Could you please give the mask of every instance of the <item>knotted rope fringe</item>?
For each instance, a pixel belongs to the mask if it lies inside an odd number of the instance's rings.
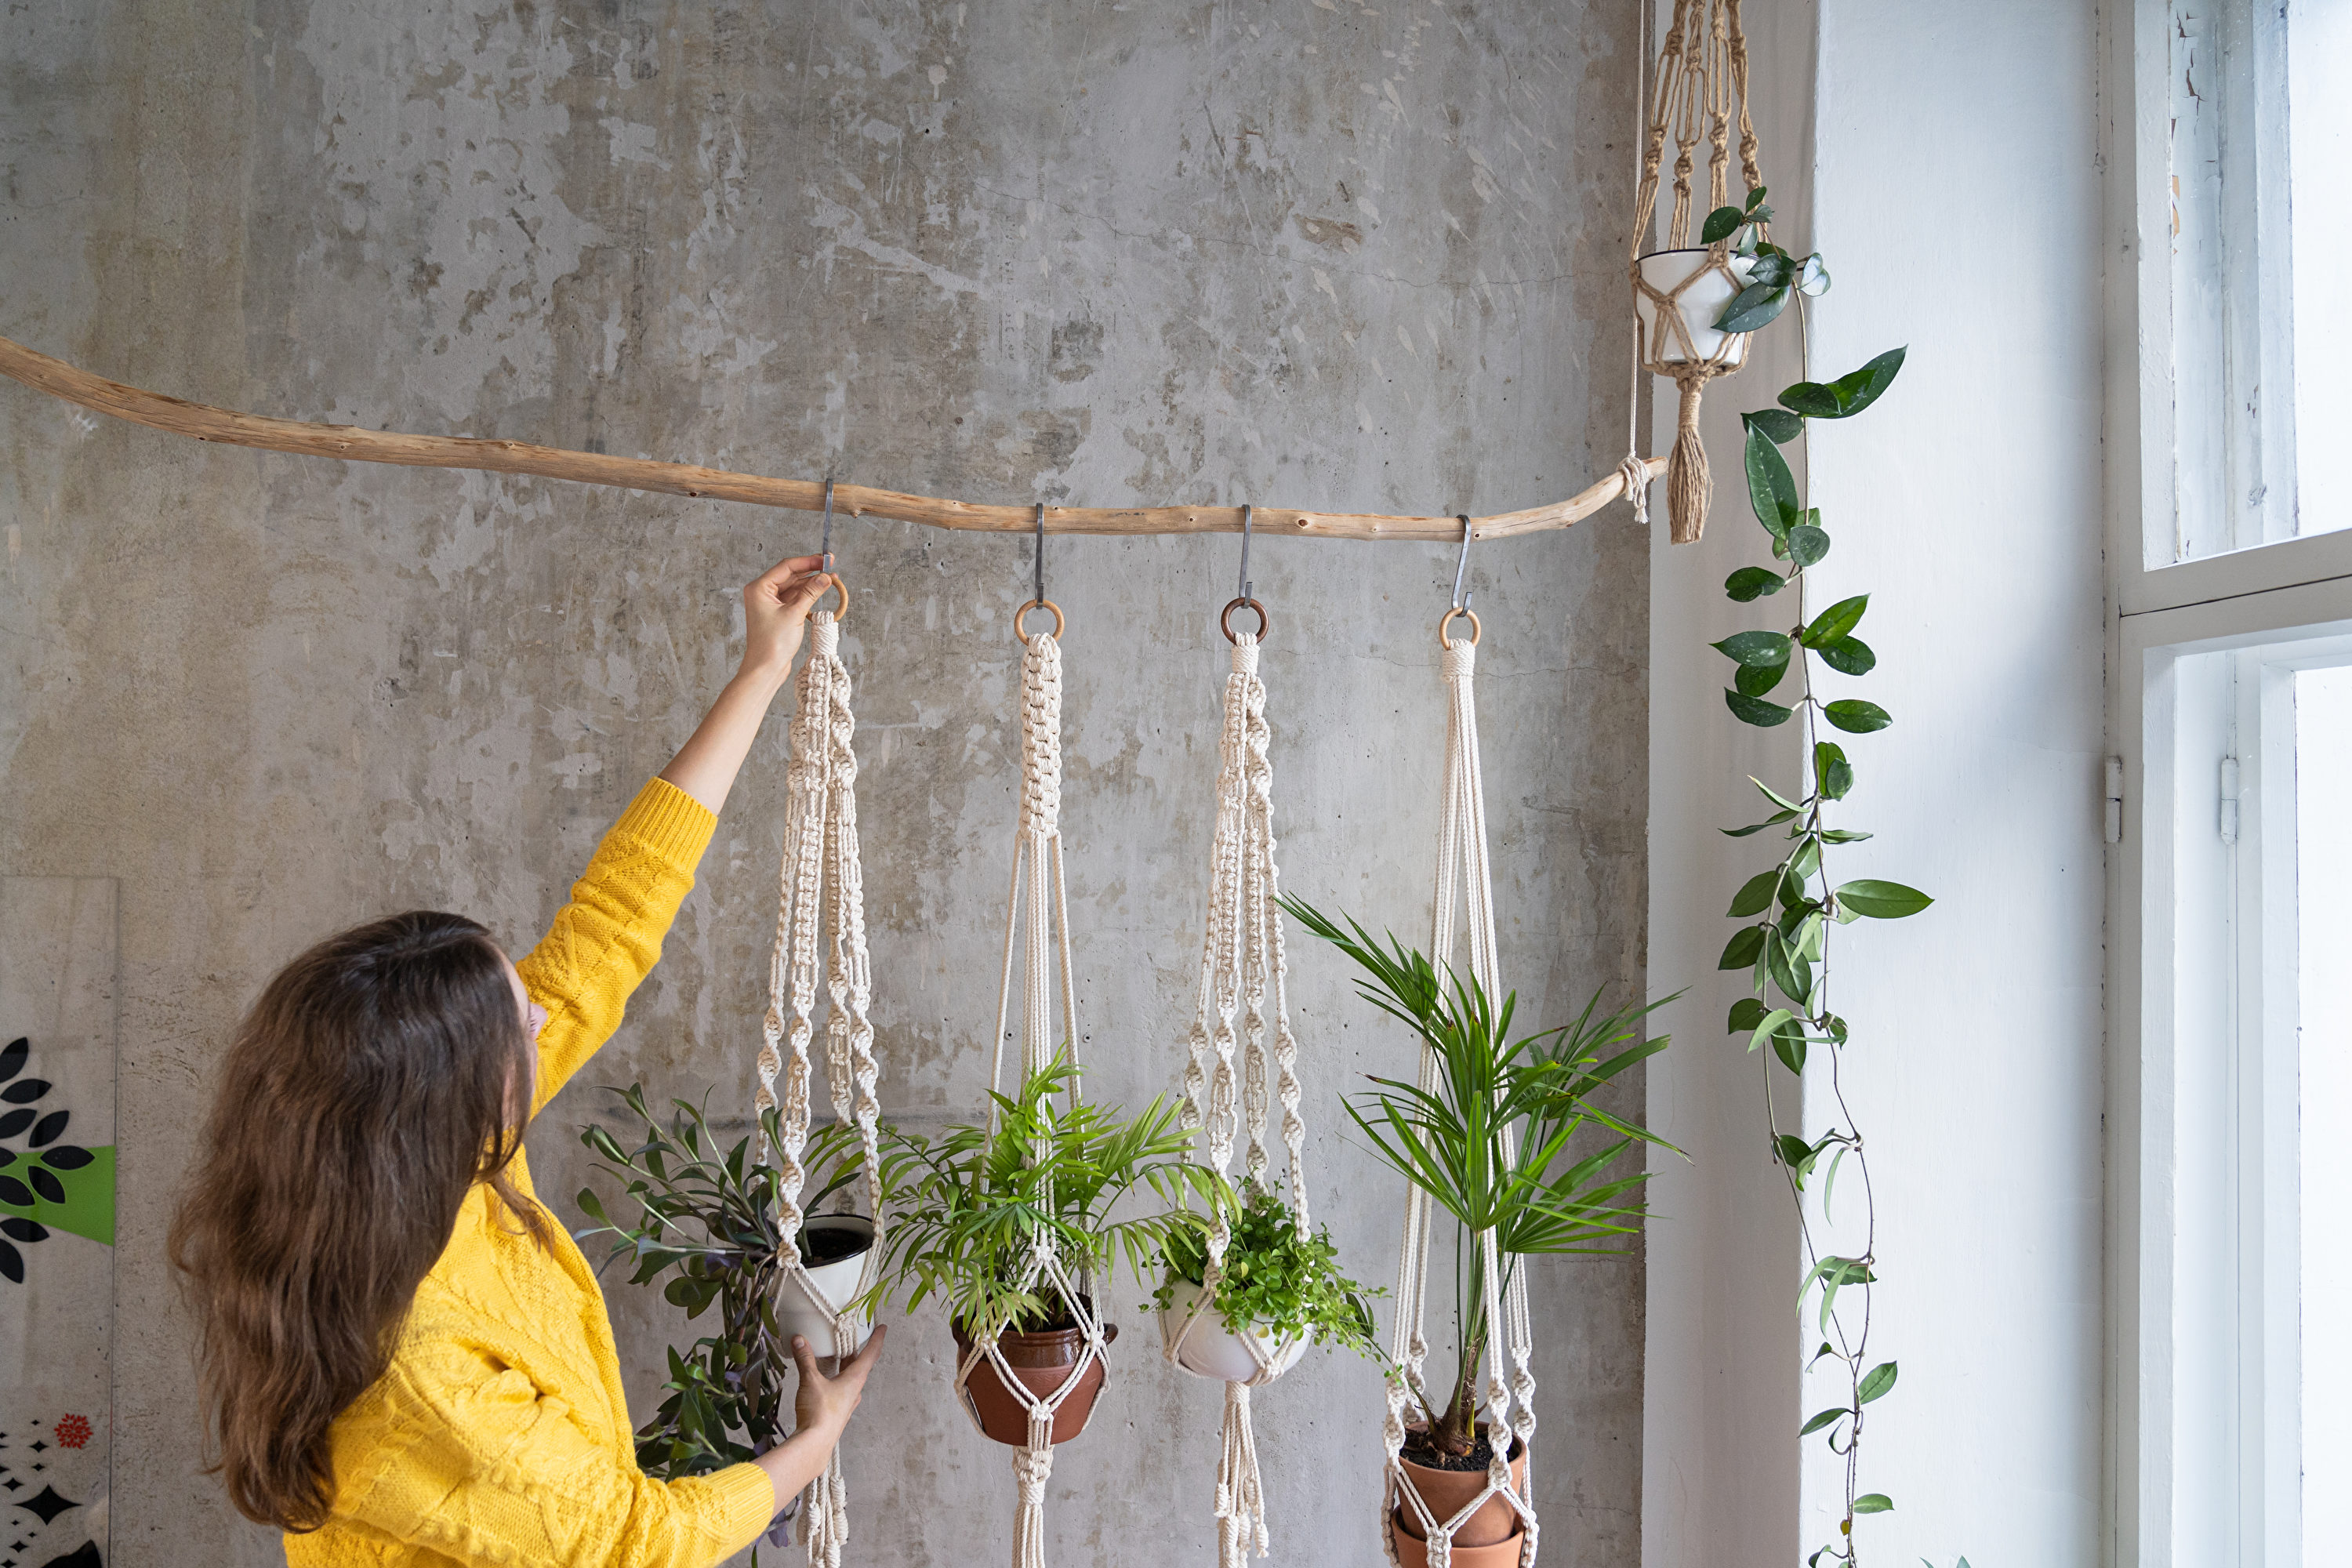
[[[838,653],[839,628],[833,614],[819,610],[809,623],[809,651],[797,680],[796,710],[788,735],[786,826],[777,936],[772,956],[769,1001],[757,1062],[755,1151],[765,1161],[764,1114],[780,1104],[775,1079],[782,1074],[777,1168],[782,1290],[795,1290],[831,1321],[835,1360],[856,1353],[863,1323],[847,1307],[871,1288],[882,1251],[885,1221],[879,1179],[877,1072],[870,1018],[870,966],[864,920],[849,677]],[[834,916],[827,973],[826,1079],[835,1114],[858,1128],[866,1195],[875,1232],[848,1302],[835,1302],[824,1293],[807,1269],[797,1243],[806,1216],[799,1202],[807,1175],[803,1159],[811,1123],[810,1051],[823,914],[829,888]],[[837,1447],[806,1490],[803,1507],[812,1568],[838,1568],[848,1536],[847,1495]]]
[[[1008,921],[991,1084],[1001,1090],[1017,956],[1024,975],[1021,1066],[1024,1079],[1051,1064],[1057,1051],[1053,1031],[1053,985],[1058,959],[1066,1055],[1076,1065],[1078,1037],[1058,823],[1061,784],[1061,656],[1056,637],[1041,633],[1027,639],[1022,666],[1020,820],[1008,901]],[[968,1384],[984,1362],[1027,1411],[1027,1444],[1013,1453],[1018,1499],[1013,1549],[1013,1568],[1045,1568],[1044,1490],[1052,1472],[1054,1420],[1063,1402],[1077,1389],[1093,1363],[1107,1363],[1104,1331],[1087,1274],[1073,1281],[1046,1234],[1037,1234],[1016,1289],[1045,1294],[1040,1286],[1051,1286],[1075,1316],[1084,1338],[1080,1356],[1051,1395],[1039,1396],[1023,1384],[1000,1349],[998,1331],[977,1337],[958,1367],[955,1387],[973,1426],[986,1434]],[[1022,900],[1024,865],[1028,870],[1028,899]],[[994,1128],[997,1111],[992,1099],[989,1126]]]
[[[1411,1401],[1428,1403],[1423,1373],[1428,1349],[1423,1324],[1431,1200],[1417,1185],[1408,1190],[1391,1353],[1400,1371],[1391,1373],[1383,1427],[1387,1479],[1381,1505],[1381,1537],[1390,1563],[1399,1563],[1394,1521],[1398,1510],[1409,1508],[1423,1532],[1431,1568],[1447,1568],[1454,1532],[1495,1496],[1503,1498],[1522,1521],[1520,1568],[1535,1568],[1540,1528],[1532,1504],[1534,1415],[1531,1331],[1524,1278],[1517,1273],[1504,1290],[1499,1249],[1491,1230],[1475,1237],[1483,1265],[1487,1321],[1501,1330],[1488,1334],[1484,1396],[1491,1452],[1486,1487],[1450,1519],[1437,1519],[1413,1486],[1401,1458]],[[1455,948],[1457,907],[1466,905],[1471,972],[1490,996],[1499,994],[1491,871],[1487,850],[1474,693],[1475,647],[1465,640],[1447,642],[1442,661],[1449,695],[1443,798],[1431,955],[1443,973]],[[1423,1047],[1419,1084],[1425,1093],[1436,1089],[1436,1053]],[[1509,1458],[1515,1444],[1528,1455],[1526,1493],[1513,1484]],[[1507,1129],[1503,1135],[1503,1156],[1511,1159],[1514,1141]]]
[[[1234,639],[1222,724],[1210,896],[1195,1018],[1189,1032],[1184,1121],[1202,1130],[1210,1163],[1221,1176],[1230,1169],[1235,1133],[1234,1058],[1237,1046],[1244,1057],[1240,1118],[1249,1138],[1244,1170],[1261,1183],[1270,1163],[1268,1084],[1281,1107],[1292,1223],[1302,1241],[1310,1236],[1295,1038],[1286,1009],[1286,965],[1271,817],[1270,737],[1256,635],[1241,634]],[[1270,1550],[1251,1415],[1249,1388],[1272,1382],[1303,1355],[1307,1342],[1297,1334],[1271,1346],[1255,1331],[1230,1335],[1246,1349],[1256,1369],[1246,1381],[1227,1382],[1215,1501],[1221,1568],[1238,1568],[1253,1547],[1261,1557]],[[1203,1286],[1176,1325],[1162,1317],[1164,1357],[1187,1371],[1182,1351],[1202,1318],[1223,1327],[1214,1304],[1232,1231],[1222,1208],[1211,1215]]]

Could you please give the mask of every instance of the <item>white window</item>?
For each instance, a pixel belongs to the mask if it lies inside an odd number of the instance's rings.
[[[2333,188],[2352,161],[2352,0],[2140,0],[2107,20],[2109,76],[2131,88],[2107,131],[2112,240],[2107,340],[2137,354],[2110,368],[2110,1424],[2113,1563],[2155,1568],[2333,1568],[2352,1563],[2352,204]]]

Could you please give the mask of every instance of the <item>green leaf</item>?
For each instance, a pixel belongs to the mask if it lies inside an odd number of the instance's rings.
[[[1736,206],[1727,205],[1713,209],[1705,219],[1700,235],[1700,244],[1710,245],[1728,237],[1748,221],[1742,209]]]
[[[1768,1011],[1761,1002],[1752,997],[1743,997],[1734,1003],[1729,1012],[1727,1031],[1730,1033],[1744,1033],[1752,1031]]]
[[[1787,284],[1758,282],[1746,287],[1714,324],[1717,330],[1728,333],[1747,333],[1759,330],[1777,318],[1784,310],[1790,293]]]
[[[1769,803],[1785,811],[1793,813],[1801,809],[1801,803],[1783,796],[1752,774],[1748,779]]]
[[[1841,905],[1871,919],[1898,919],[1913,915],[1931,906],[1933,899],[1918,890],[1898,883],[1874,879],[1860,879],[1842,884],[1834,895]]]
[[[1820,254],[1816,252],[1805,258],[1801,270],[1797,286],[1800,291],[1809,297],[1816,297],[1827,291],[1831,285],[1830,275]]]
[[[1883,1493],[1870,1493],[1855,1498],[1852,1509],[1856,1515],[1891,1511],[1895,1504]]]
[[[1820,383],[1801,382],[1784,389],[1778,399],[1785,408],[1805,417],[1834,418],[1840,416],[1835,395],[1829,386]]]
[[[1734,971],[1745,968],[1752,963],[1762,948],[1768,928],[1759,925],[1744,928],[1730,939],[1718,963],[1718,970]]]
[[[1751,1052],[1760,1047],[1764,1041],[1791,1023],[1793,1016],[1787,1009],[1773,1009],[1760,1019],[1752,1032],[1748,1048]]]
[[[1727,837],[1738,837],[1751,836],[1769,827],[1784,823],[1800,814],[1792,809],[1780,812],[1764,821],[1735,829],[1717,830]]]
[[[1814,772],[1816,789],[1826,799],[1843,799],[1851,790],[1853,781],[1853,770],[1841,747],[1834,742],[1820,742],[1814,747]]]
[[[1768,408],[1742,414],[1744,426],[1751,431],[1761,429],[1775,444],[1785,445],[1801,434],[1803,421],[1800,416],[1784,409]]]
[[[1739,569],[1727,578],[1725,587],[1727,597],[1738,602],[1749,602],[1760,596],[1777,594],[1784,584],[1784,579],[1780,574],[1769,568],[1751,566]]]
[[[1809,567],[1824,558],[1830,550],[1830,537],[1822,528],[1809,523],[1799,525],[1790,530],[1786,539],[1789,557],[1801,568]]]
[[[1820,645],[1817,650],[1831,668],[1850,676],[1861,676],[1869,672],[1876,664],[1874,653],[1865,643],[1853,637],[1844,637]]]
[[[1779,686],[1788,674],[1790,667],[1785,662],[1769,667],[1741,667],[1735,671],[1734,689],[1741,695],[1753,698],[1766,696]]]
[[[1804,1070],[1809,1047],[1807,1038],[1801,1030],[1792,1026],[1784,1027],[1775,1032],[1772,1037],[1774,1054],[1792,1073],[1801,1076]]]
[[[1884,729],[1891,723],[1891,716],[1879,705],[1860,700],[1841,700],[1827,704],[1823,710],[1825,716],[1833,726],[1847,732],[1866,733]]]
[[[1840,601],[1818,614],[1805,628],[1802,640],[1808,647],[1818,647],[1845,637],[1855,628],[1867,608],[1869,596],[1864,594]]]
[[[1769,906],[1780,876],[1779,868],[1760,873],[1750,879],[1738,889],[1727,912],[1730,918],[1744,918],[1759,914]]]
[[[1805,1424],[1799,1434],[1802,1437],[1831,1425],[1850,1413],[1848,1407],[1841,1406],[1823,1410],[1818,1413]]]
[[[1869,407],[1891,384],[1904,363],[1906,349],[1897,348],[1877,356],[1859,369],[1837,379],[1832,385],[1840,405],[1839,417],[1849,417]]]
[[[1754,214],[1763,202],[1768,193],[1768,188],[1764,186],[1758,186],[1750,189],[1747,194],[1745,200],[1745,208],[1750,214]],[[1757,221],[1767,221],[1767,218],[1758,218]],[[1770,209],[1765,209],[1768,216]]]
[[[1754,668],[1782,666],[1789,660],[1791,639],[1784,633],[1759,629],[1741,632],[1710,645],[1739,664]]]
[[[1858,1387],[1859,1403],[1865,1405],[1882,1397],[1895,1386],[1897,1377],[1897,1363],[1891,1361],[1875,1366],[1863,1377]]]
[[[1759,727],[1774,727],[1786,721],[1792,714],[1791,709],[1754,698],[1735,690],[1727,689],[1725,695],[1727,705],[1732,713],[1744,722]]]
[[[1801,511],[1800,498],[1791,472],[1774,441],[1761,428],[1749,428],[1742,458],[1752,509],[1760,524],[1777,540],[1784,538],[1791,520]]]
[[[1868,832],[1844,829],[1829,829],[1822,831],[1820,837],[1825,843],[1841,844],[1868,840],[1875,836]]]

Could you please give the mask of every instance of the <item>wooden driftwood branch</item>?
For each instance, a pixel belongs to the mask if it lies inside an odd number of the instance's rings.
[[[68,402],[152,428],[210,442],[297,454],[408,466],[513,473],[624,489],[718,499],[814,512],[824,505],[824,485],[662,461],[582,452],[506,440],[416,435],[265,417],[184,400],[117,383],[0,337],[0,373]],[[844,483],[835,487],[835,509],[849,515],[872,514],[950,529],[1024,533],[1034,526],[1034,505],[979,505]],[[1048,532],[1126,535],[1240,531],[1243,512],[1236,507],[1048,508],[1045,522]],[[1462,535],[1455,517],[1345,514],[1258,506],[1253,528],[1265,535],[1453,542]],[[1562,502],[1471,520],[1473,539],[1487,540],[1570,526],[1623,495],[1623,474],[1616,472]],[[1665,471],[1667,458],[1645,459],[1653,479]]]

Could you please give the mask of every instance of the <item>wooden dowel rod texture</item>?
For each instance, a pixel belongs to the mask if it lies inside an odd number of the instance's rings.
[[[408,466],[513,473],[616,488],[722,500],[813,512],[824,507],[824,483],[751,475],[692,465],[575,451],[513,441],[418,435],[272,418],[184,400],[120,384],[0,337],[0,374],[75,405],[146,426],[205,441],[296,454]],[[1023,533],[1034,528],[1034,505],[982,505],[842,483],[834,489],[836,512],[876,515],[956,530]],[[1455,517],[1330,513],[1260,506],[1253,525],[1261,535],[1454,542],[1461,536]],[[1047,532],[1124,535],[1240,531],[1240,507],[1049,508],[1045,510]],[[1623,476],[1616,471],[1565,501],[1471,520],[1473,538],[1488,540],[1570,526],[1623,495]],[[1665,471],[1667,458],[1645,459],[1653,479]]]

